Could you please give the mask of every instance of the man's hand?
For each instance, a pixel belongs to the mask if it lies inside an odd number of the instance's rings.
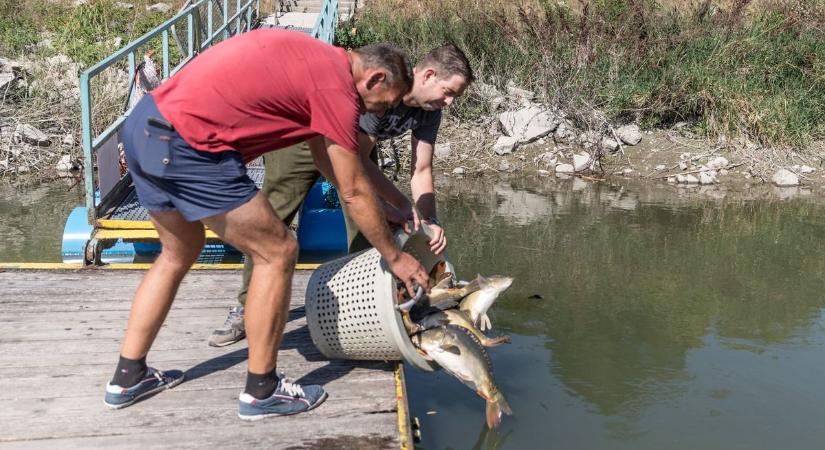
[[[411,298],[415,296],[415,287],[413,283],[417,283],[418,286],[426,287],[429,281],[429,277],[424,268],[417,259],[407,253],[401,252],[396,260],[393,261],[387,260],[390,269],[397,278],[405,284],[408,293]]]
[[[447,245],[447,242],[443,228],[438,224],[429,221],[425,219],[423,222],[428,225],[428,226],[435,236],[429,242],[430,246],[430,250],[435,254],[441,254],[445,249]]]
[[[388,223],[404,229],[407,234],[411,234],[415,231],[409,225],[412,218],[409,214],[401,210],[397,209],[385,202],[384,205],[384,213]]]

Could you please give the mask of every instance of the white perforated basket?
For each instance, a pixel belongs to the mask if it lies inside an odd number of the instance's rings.
[[[438,369],[438,365],[423,358],[412,345],[403,325],[400,314],[396,309],[396,280],[377,250],[371,249],[323,264],[315,270],[308,283],[306,294],[306,316],[313,343],[326,357],[334,359],[369,360],[403,360],[423,370],[430,371]],[[400,231],[395,237],[402,249],[416,257],[428,272],[444,257],[429,252],[430,231],[422,223],[422,229],[411,237]]]

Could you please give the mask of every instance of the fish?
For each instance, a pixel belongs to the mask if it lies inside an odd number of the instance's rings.
[[[490,320],[487,314],[488,310],[503,291],[510,287],[513,281],[513,277],[497,276],[484,277],[479,274],[474,282],[478,285],[479,289],[468,294],[460,303],[459,309],[468,313],[471,320],[480,330],[485,331],[492,328]]]
[[[455,309],[448,309],[446,310],[433,312],[417,323],[419,328],[418,332],[438,327],[449,324],[456,325],[464,328],[471,332],[479,341],[484,347],[492,347],[511,342],[510,337],[505,335],[493,338],[489,338],[478,329],[472,322],[466,312]]]
[[[485,416],[488,427],[492,429],[500,425],[502,414],[512,415],[512,411],[504,396],[497,387],[493,377],[491,363],[488,355],[477,338],[469,331],[462,327],[454,325],[446,325],[441,327],[428,330],[414,336],[414,343],[445,370],[473,390],[486,401]]]
[[[480,289],[480,285],[476,279],[460,287],[453,287],[454,280],[452,276],[443,279],[428,292],[425,298],[421,303],[425,306],[435,307],[442,310],[456,307],[461,299]]]

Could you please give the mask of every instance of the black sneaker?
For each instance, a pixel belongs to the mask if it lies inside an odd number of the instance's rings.
[[[209,345],[215,347],[221,347],[233,344],[245,338],[244,310],[243,306],[237,306],[230,309],[224,324],[221,328],[214,330],[208,341]]]

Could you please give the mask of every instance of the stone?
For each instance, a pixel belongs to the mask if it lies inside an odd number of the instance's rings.
[[[10,72],[0,72],[0,90],[5,91],[5,87],[15,80],[17,77],[13,72],[9,71]]]
[[[67,65],[73,63],[70,57],[64,54],[59,54],[54,56],[53,56],[46,59],[46,62],[50,65],[54,66]]]
[[[550,172],[546,170],[540,169],[536,171],[537,172],[539,176],[545,177],[550,175]]]
[[[168,4],[164,3],[155,3],[157,4],[153,4],[146,7],[146,11],[153,12],[165,13],[169,11],[172,7]]]
[[[555,166],[555,172],[558,173],[564,174],[573,173],[575,172],[574,167],[573,165],[565,163],[561,164],[559,164]]]
[[[774,173],[772,177],[772,181],[776,186],[781,187],[799,186],[799,176],[789,170],[783,168]]]
[[[61,143],[65,146],[69,147],[73,147],[75,143],[74,135],[70,133],[67,133],[63,138]]]
[[[681,171],[682,170],[687,170],[689,166],[687,162],[683,161],[680,161],[678,165]]]
[[[677,174],[675,177],[676,182],[679,183],[686,183],[686,176],[681,174]]]
[[[29,172],[30,171],[29,166],[24,164],[25,165],[22,165],[18,166],[17,171],[18,174],[24,174]]]
[[[451,145],[448,143],[439,144],[441,143],[436,143],[434,150],[434,155],[439,158],[448,158],[451,154]]]
[[[498,170],[504,172],[508,172],[511,168],[509,162],[506,160],[501,160],[499,163]]]
[[[491,112],[492,111],[494,111],[498,110],[501,105],[505,103],[506,99],[502,96],[496,96],[498,97],[493,97],[489,102]]]
[[[729,165],[729,161],[725,158],[721,156],[719,156],[714,158],[707,163],[707,167],[711,169],[720,169],[728,166]]]
[[[498,155],[503,155],[512,153],[515,149],[519,141],[516,137],[501,136],[497,140],[493,147],[494,152]]]
[[[728,174],[728,170],[724,169],[719,169],[718,172],[719,175],[724,176]]]
[[[512,81],[508,81],[506,88],[507,94],[513,97],[524,100],[529,100],[536,96],[534,92],[517,87]]]
[[[817,170],[807,165],[803,165],[799,167],[798,171],[802,174],[808,174],[812,173],[816,171]]]
[[[71,4],[75,7],[77,7],[85,5],[89,3],[89,0],[76,0]]]
[[[51,143],[47,135],[43,132],[28,124],[18,124],[15,130],[15,135],[19,137],[24,142],[40,146],[49,146]]]
[[[574,127],[570,121],[564,119],[557,127],[554,133],[554,138],[557,142],[561,142],[566,143],[576,138],[577,133]]]
[[[622,170],[622,173],[625,175],[629,175],[633,173],[635,171],[631,168],[626,168]]]
[[[114,6],[118,8],[123,9],[130,10],[134,8],[134,5],[132,4],[118,1],[114,3]]]
[[[699,184],[699,179],[695,176],[691,174],[689,174],[684,176],[685,182],[687,184]]]
[[[638,126],[636,125],[626,125],[621,127],[616,130],[616,134],[619,139],[626,144],[631,146],[636,145],[641,141],[642,135]]]
[[[454,175],[461,175],[465,174],[466,170],[465,168],[461,167],[457,167],[453,169],[451,173]]]
[[[72,159],[70,155],[63,155],[56,165],[55,170],[59,173],[65,175],[77,169],[78,167]]]
[[[667,177],[666,181],[668,182],[666,183],[677,183],[677,181],[676,177],[670,176],[672,177]]]
[[[601,142],[601,148],[606,151],[612,153],[618,151],[619,147],[619,143],[612,138],[604,137]]]
[[[704,171],[699,173],[699,183],[703,185],[710,185],[716,183],[716,171]]]
[[[585,152],[581,152],[583,153],[573,155],[573,166],[575,172],[579,172],[590,169],[592,165],[592,159],[591,155]]]
[[[655,165],[655,170],[658,171],[662,171],[666,170],[667,167],[665,165],[661,164],[660,164],[656,166]]]
[[[538,166],[551,167],[555,166],[557,159],[555,152],[545,152],[535,157],[534,161]]]
[[[515,111],[508,111],[500,114],[499,120],[507,136],[518,138],[518,143],[528,143],[545,136],[554,131],[558,124],[556,118],[552,112],[537,106],[532,106]]]

